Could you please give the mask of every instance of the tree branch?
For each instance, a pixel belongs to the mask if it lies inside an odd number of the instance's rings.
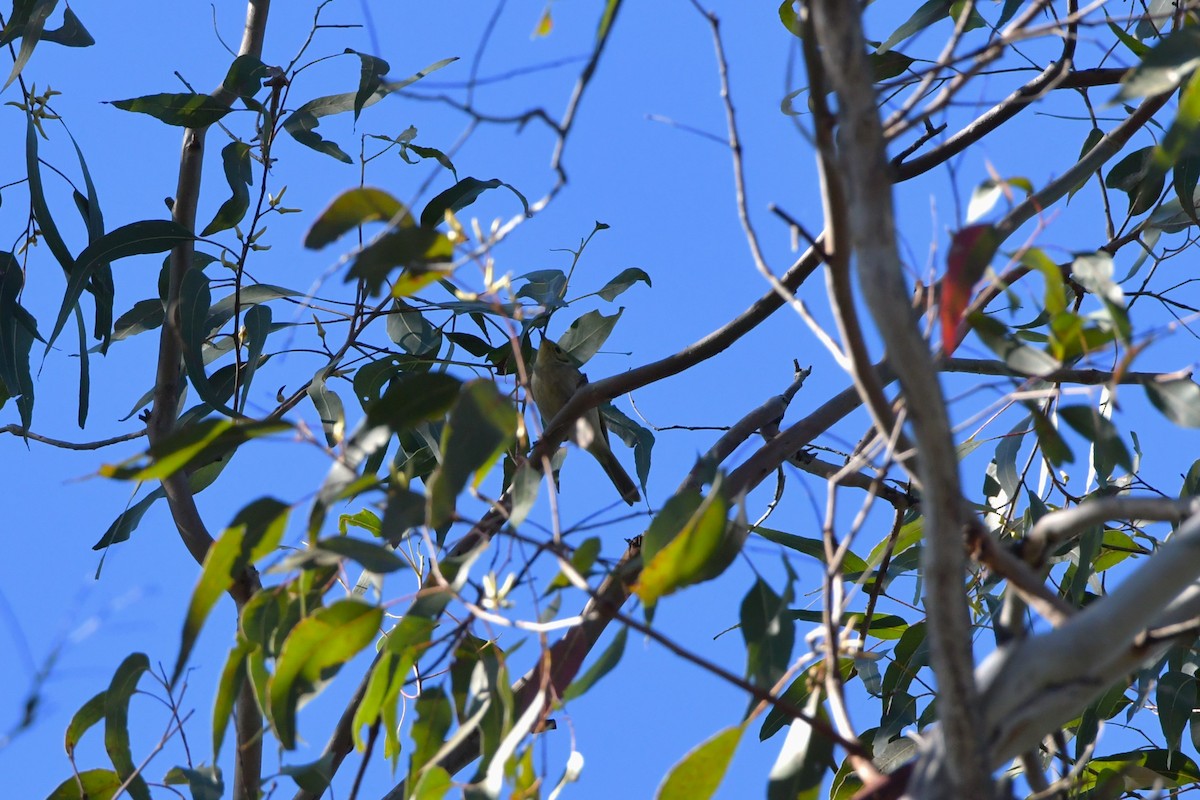
[[[938,681],[940,718],[948,751],[946,797],[992,797],[990,767],[980,725],[971,648],[971,624],[961,580],[964,573],[962,498],[958,475],[958,461],[936,370],[908,303],[896,301],[909,295],[900,266],[891,195],[891,171],[876,103],[873,72],[866,56],[859,5],[832,0],[813,0],[810,7],[826,70],[839,101],[839,178],[844,182],[860,287],[889,351],[889,362],[900,378],[921,457],[919,466],[926,523],[926,543],[923,560],[932,666]]]

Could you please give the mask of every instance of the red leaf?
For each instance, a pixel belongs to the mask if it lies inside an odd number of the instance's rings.
[[[963,228],[953,234],[948,256],[946,273],[942,280],[940,310],[944,355],[950,356],[961,340],[958,330],[974,287],[989,264],[998,247],[998,243],[993,225],[988,224],[977,224]]]

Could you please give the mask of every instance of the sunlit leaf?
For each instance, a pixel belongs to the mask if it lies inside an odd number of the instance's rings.
[[[733,726],[720,732],[692,750],[679,762],[673,766],[656,793],[656,800],[706,800],[714,795],[719,787],[731,762],[745,726]]]
[[[139,774],[131,752],[128,714],[130,701],[141,675],[151,668],[146,654],[134,653],[129,656],[119,665],[105,694],[104,714],[105,718],[105,748],[117,773],[124,781],[128,781],[127,790],[132,800],[151,800],[151,794],[145,781]]]
[[[254,501],[239,511],[232,522],[210,547],[204,561],[200,578],[193,592],[184,623],[180,646],[171,680],[173,685],[182,673],[196,639],[211,609],[252,564],[273,552],[279,545],[286,527],[289,507],[281,501],[267,497]]]
[[[230,112],[231,108],[208,94],[194,93],[161,93],[131,99],[112,101],[111,105],[123,110],[147,114],[169,125],[193,128],[204,128],[218,121]]]
[[[296,746],[296,710],[301,698],[314,692],[346,662],[375,639],[383,613],[381,608],[348,598],[318,610],[298,623],[288,636],[276,662],[276,670],[270,681],[269,690],[272,721],[281,745],[288,750]]]

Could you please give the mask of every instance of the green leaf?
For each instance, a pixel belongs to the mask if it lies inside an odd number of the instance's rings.
[[[776,594],[766,582],[758,577],[742,602],[740,610],[740,626],[747,653],[747,674],[755,685],[769,690],[783,677],[789,666],[795,638],[795,628],[787,611],[793,597],[790,583],[782,596]]]
[[[28,16],[25,18],[21,35],[22,43],[9,75],[2,88],[6,90],[20,74],[33,52],[42,35],[45,23],[57,4],[57,0],[33,0],[32,4],[28,6]]]
[[[474,203],[483,192],[491,189],[503,187],[508,189],[521,201],[526,217],[532,216],[527,200],[516,188],[495,178],[483,181],[473,177],[467,177],[460,180],[453,186],[434,197],[423,210],[420,219],[420,227],[432,229],[442,222],[447,211],[455,213]]]
[[[166,496],[161,486],[156,488],[136,503],[126,509],[113,521],[97,543],[93,545],[92,550],[101,550],[114,544],[128,540],[139,524],[147,511],[156,501]]]
[[[71,8],[68,6],[64,9],[62,26],[52,30],[43,30],[40,41],[53,43],[68,47],[87,47],[95,44],[95,40],[86,29]],[[14,32],[12,39],[24,32],[24,25],[22,24]],[[10,40],[7,28],[4,37],[5,43]]]
[[[179,650],[170,683],[175,684],[182,673],[196,639],[210,611],[220,598],[253,563],[272,553],[279,545],[286,527],[289,510],[288,505],[269,496],[254,501],[239,511],[230,525],[209,549],[204,561],[200,578],[193,592],[184,623]]]
[[[241,388],[241,409],[246,407],[251,383],[259,365],[266,339],[271,330],[272,314],[270,307],[265,305],[254,305],[244,314],[243,323],[245,329],[246,359],[240,376]]]
[[[11,252],[0,252],[0,407],[11,397],[15,396],[22,425],[27,429],[31,426],[34,395],[34,387],[29,358],[34,338],[20,319],[25,312],[18,302],[24,285],[24,273]]]
[[[768,528],[756,526],[750,530],[755,533],[770,541],[814,558],[822,563],[826,563],[826,555],[823,542],[814,538],[800,536]],[[868,563],[851,551],[847,551],[841,563],[847,580],[854,580],[868,569]]]
[[[891,50],[896,45],[920,31],[945,18],[949,15],[953,0],[929,0],[924,3],[878,47],[876,52],[881,53]]]
[[[622,412],[610,403],[602,403],[599,408],[602,417],[611,434],[619,438],[625,445],[633,448],[637,475],[639,482],[644,489],[647,483],[651,464],[651,455],[655,440],[653,433],[647,428]]]
[[[352,730],[356,747],[361,748],[365,746],[361,736],[361,728],[381,720],[385,732],[385,758],[394,759],[400,750],[399,734],[398,703],[408,673],[419,656],[428,646],[436,624],[433,620],[407,614],[385,637],[380,655],[372,669],[362,700],[354,714]]]
[[[415,748],[410,759],[409,777],[418,776],[444,743],[452,721],[452,708],[444,689],[441,685],[434,687],[427,687],[422,691],[415,704],[417,717],[411,732]]]
[[[635,591],[649,607],[656,604],[658,599],[692,584],[711,578],[714,565],[730,561],[737,551],[730,553],[728,514],[728,502],[718,484],[701,500],[697,492],[685,491],[672,497],[651,523],[643,542],[644,567]]]
[[[512,506],[509,515],[508,524],[513,530],[517,530],[524,521],[531,510],[538,495],[543,476],[527,462],[521,465],[514,476],[511,487]]]
[[[1112,473],[1112,465],[1118,465],[1130,472],[1134,471],[1132,459],[1115,426],[1093,406],[1061,406],[1058,410],[1059,416],[1078,433],[1092,443],[1095,450],[1094,461],[1098,471],[1107,479]]]
[[[224,89],[244,99],[252,98],[261,90],[263,81],[271,77],[271,69],[255,56],[247,54],[236,56],[227,73],[222,84]]]
[[[349,231],[370,222],[396,220],[395,225],[407,221],[411,226],[411,217],[403,203],[384,190],[368,187],[357,187],[341,193],[316,218],[305,237],[304,246],[310,249],[321,249]]]
[[[332,364],[317,370],[306,391],[318,414],[327,445],[332,448],[341,443],[345,432],[345,415],[344,406],[338,394],[327,387],[326,379],[334,368]]]
[[[360,59],[361,63],[360,83],[354,99],[354,119],[356,123],[364,104],[381,86],[383,77],[390,71],[390,66],[386,60],[347,48],[344,52],[357,55]]]
[[[477,487],[496,460],[515,442],[517,414],[510,398],[500,392],[492,380],[480,379],[463,384],[456,404],[444,429],[441,440],[442,462],[428,482],[428,525],[437,528],[451,520],[455,509],[457,495],[465,488],[469,479],[474,475],[473,487]]]
[[[1117,794],[1160,786],[1167,789],[1193,785],[1200,781],[1200,770],[1194,761],[1182,753],[1160,748],[1139,750],[1094,758],[1088,762],[1077,778],[1076,791],[1089,792],[1113,782],[1108,788],[1118,790]]]
[[[601,298],[610,302],[636,283],[640,281],[652,286],[651,278],[644,270],[634,267],[623,270],[606,284],[598,293]]]
[[[404,374],[393,381],[381,398],[368,409],[367,421],[370,426],[385,426],[394,432],[410,429],[419,423],[439,418],[452,408],[458,398],[463,385],[458,379],[444,373]]]
[[[568,702],[581,696],[612,670],[616,667],[623,655],[626,644],[628,628],[622,625],[613,640],[584,674],[571,683],[566,689],[563,695],[563,702]]]
[[[231,111],[230,107],[208,94],[196,93],[162,93],[124,100],[112,101],[111,105],[123,110],[147,114],[169,125],[196,129],[205,128],[220,120]]]
[[[187,785],[193,800],[220,800],[224,795],[224,785],[219,768],[212,766],[202,766],[195,768],[188,768],[176,766],[169,770],[163,779],[163,783],[169,785]]]
[[[1166,167],[1157,163],[1154,154],[1156,149],[1150,145],[1130,153],[1113,166],[1105,179],[1105,186],[1125,193],[1129,201],[1129,215],[1135,216],[1150,210],[1156,204],[1165,184]]]
[[[393,572],[408,566],[408,562],[396,555],[388,548],[379,544],[346,536],[321,539],[317,544],[317,548],[344,558],[352,559],[371,572],[381,574]]]
[[[193,235],[185,228],[172,220],[146,220],[128,224],[112,231],[89,244],[72,263],[69,273],[68,283],[56,322],[47,344],[47,351],[62,330],[69,314],[75,306],[96,269],[113,261],[136,255],[166,252],[179,243],[193,239]]]
[[[565,273],[558,269],[549,269],[545,270],[537,270],[518,277],[526,282],[517,291],[516,296],[529,298],[549,311],[566,306],[564,299],[567,285],[567,278]]]
[[[124,340],[140,333],[160,327],[165,317],[162,301],[156,298],[139,301],[128,311],[121,315],[114,324],[112,337],[114,341]]]
[[[248,186],[253,185],[252,163],[250,156],[250,145],[240,141],[232,141],[222,149],[222,162],[227,183],[232,193],[231,197],[224,202],[213,219],[204,229],[201,235],[206,237],[231,228],[240,223],[249,208],[250,198]]]
[[[1200,63],[1200,32],[1191,27],[1185,27],[1169,34],[1158,42],[1144,57],[1141,64],[1129,72],[1122,81],[1122,86],[1113,102],[1121,102],[1132,99],[1151,96],[1174,90]]]
[[[988,347],[1000,357],[1008,367],[1023,375],[1038,376],[1045,375],[1061,367],[1061,363],[1050,355],[1021,341],[1002,323],[980,312],[975,312],[968,316],[971,326]]]
[[[451,776],[444,768],[434,765],[425,770],[420,776],[413,789],[412,800],[443,800],[452,787],[453,783]]]
[[[454,248],[453,243],[446,235],[434,230],[412,226],[402,226],[387,232],[359,251],[346,275],[346,281],[362,280],[371,296],[377,295],[393,269],[400,266],[406,269],[393,287],[393,296],[398,297],[411,295],[425,286],[450,274]]]
[[[374,640],[378,632],[383,612],[381,608],[348,598],[319,609],[296,625],[286,639],[276,662],[276,670],[269,683],[269,698],[272,721],[281,744],[286,750],[296,747],[296,710],[301,698],[316,692],[341,666]]]
[[[441,332],[418,311],[401,300],[394,300],[393,310],[387,315],[386,328],[389,338],[406,352],[418,357],[429,357],[436,356],[441,347],[442,337]]]
[[[227,455],[249,440],[292,429],[291,425],[282,421],[238,421],[226,419],[209,419],[181,427],[164,440],[153,446],[147,452],[149,463],[142,463],[143,457],[139,456],[120,465],[104,465],[99,471],[102,476],[122,480],[160,480],[182,469],[194,470]]]
[[[1159,676],[1157,685],[1156,700],[1160,724],[1168,748],[1173,751],[1179,751],[1183,733],[1197,700],[1196,677],[1179,671],[1168,671]]]
[[[248,308],[279,298],[300,296],[302,293],[295,290],[269,284],[253,284],[241,287],[240,292],[232,293],[214,303],[208,310],[208,315],[204,322],[204,326],[211,335],[227,322],[233,318],[235,305],[245,313]],[[196,271],[194,266],[191,271]]]
[[[656,793],[656,800],[706,800],[714,795],[719,787],[731,762],[745,727],[740,725],[725,729],[690,751],[680,762],[673,766]]]
[[[828,737],[815,733],[813,727],[802,719],[794,719],[769,776],[767,800],[816,800],[826,773],[834,771],[836,764],[833,758],[832,743]],[[803,710],[808,714],[828,721],[819,704],[821,695],[817,693],[810,696]]]
[[[597,311],[589,311],[574,321],[559,339],[559,346],[581,365],[590,360],[603,345],[623,313],[624,308],[619,308],[615,315],[605,316]]]
[[[141,675],[151,668],[146,654],[134,653],[127,657],[117,669],[105,694],[105,747],[116,772],[123,781],[128,781],[127,791],[133,800],[152,800],[149,789],[141,776],[135,774],[137,767],[131,755],[128,725],[128,706]]]
[[[358,114],[362,109],[372,105],[391,93],[398,91],[457,60],[457,57],[440,60],[404,80],[380,85],[364,99],[360,100],[357,92],[319,97],[305,103],[283,121],[283,128],[300,143],[315,150],[326,154],[346,163],[352,163],[352,159],[333,142],[325,140],[315,131],[322,117],[345,112],[353,109]]]
[[[66,779],[49,795],[47,800],[109,800],[115,796],[117,791],[123,784],[122,778],[115,771],[103,769],[84,770],[77,775]]]
[[[1185,427],[1200,427],[1200,387],[1189,378],[1181,378],[1162,382],[1149,381],[1143,384],[1150,401],[1169,419],[1176,424]]]
[[[787,31],[797,37],[802,37],[803,33],[801,22],[795,10],[794,0],[783,0],[778,9],[778,14],[781,22]]]
[[[69,758],[73,760],[76,748],[84,733],[105,717],[106,697],[106,692],[103,691],[95,695],[76,711],[70,721],[65,734],[64,743],[65,751]]]
[[[226,730],[233,711],[235,702],[247,673],[247,657],[257,646],[239,634],[235,647],[231,649],[223,667],[214,701],[212,727],[213,760],[215,764],[220,754]]]

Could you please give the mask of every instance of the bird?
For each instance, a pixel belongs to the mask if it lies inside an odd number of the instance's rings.
[[[553,340],[545,338],[534,359],[530,388],[545,424],[555,417],[581,386],[587,383],[587,378],[576,365],[568,353]],[[611,450],[607,429],[597,407],[592,407],[576,421],[573,440],[595,458],[627,504],[632,505],[640,499],[638,487]]]

